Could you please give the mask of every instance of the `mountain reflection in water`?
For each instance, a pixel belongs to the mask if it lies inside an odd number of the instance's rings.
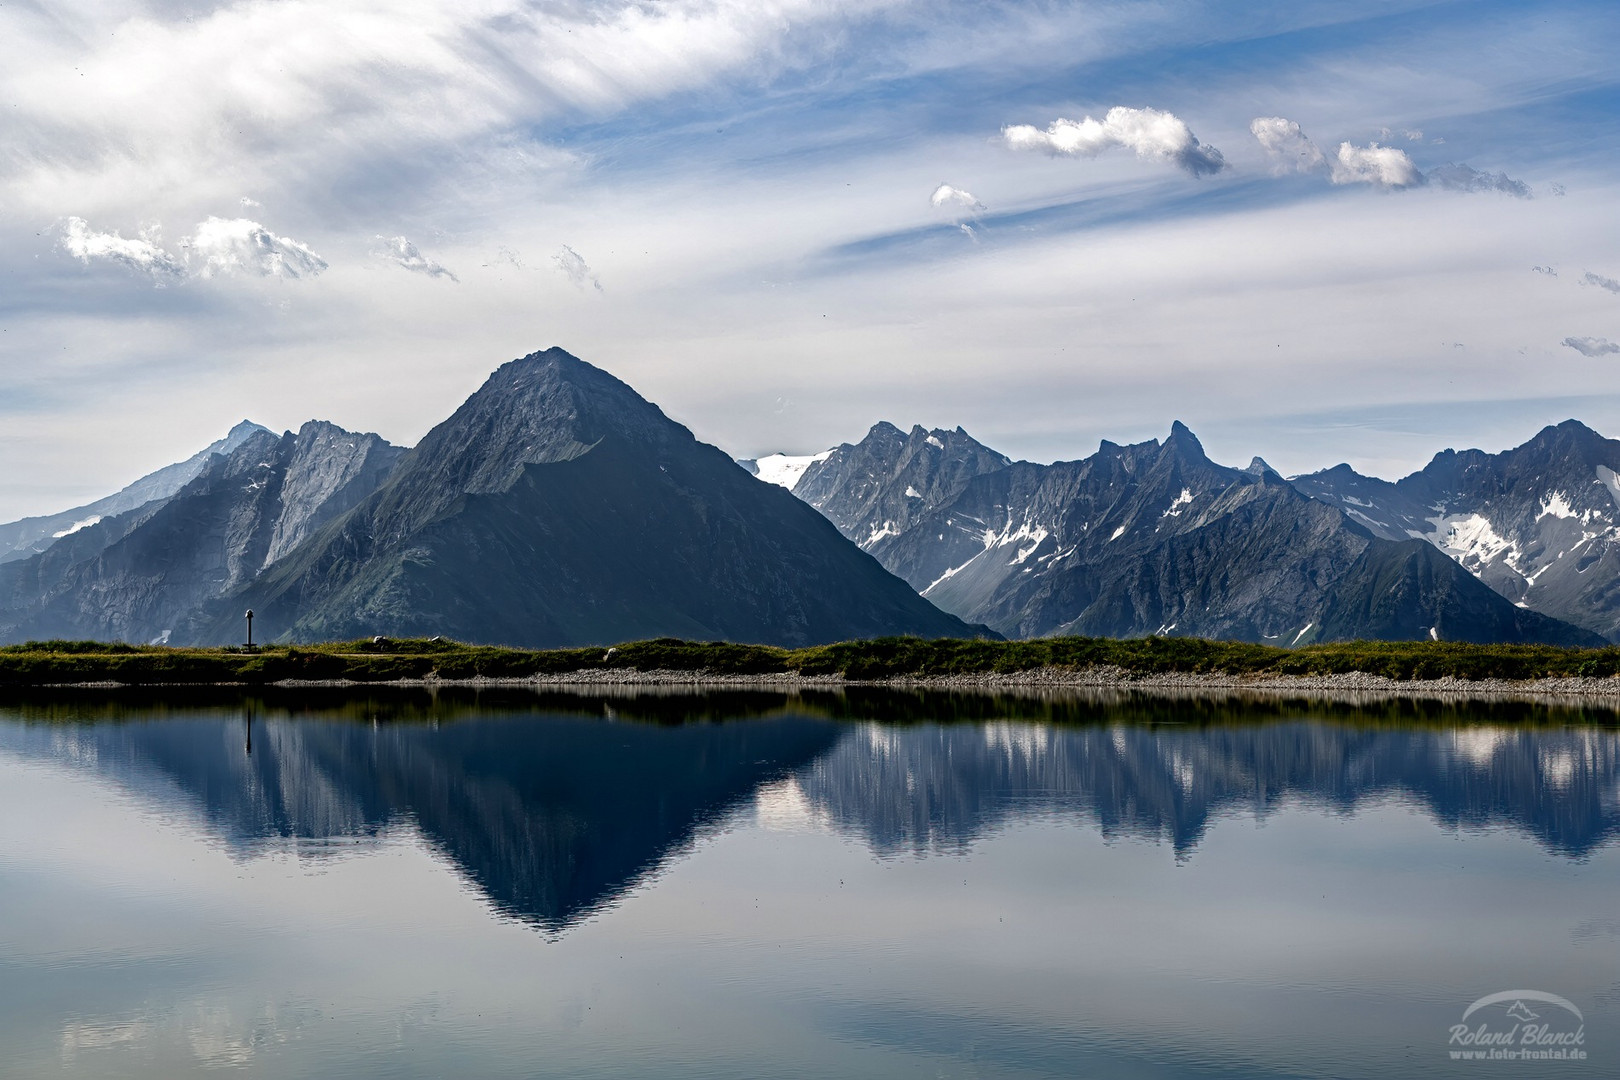
[[[241,859],[287,841],[312,851],[369,840],[400,820],[410,821],[499,911],[556,932],[604,907],[760,794],[865,842],[879,855],[959,850],[1020,816],[1062,814],[1114,835],[1167,841],[1177,858],[1193,858],[1203,837],[1222,813],[1265,815],[1292,802],[1343,814],[1391,798],[1419,807],[1444,827],[1516,829],[1557,855],[1580,860],[1611,839],[1620,823],[1620,740],[1612,711],[1509,702],[1442,705],[1395,699],[1353,704],[1250,698],[1155,698],[1130,695],[985,696],[855,691],[791,695],[766,693],[456,696],[192,703],[80,697],[0,708],[0,750],[87,768],[165,806],[187,806]]]

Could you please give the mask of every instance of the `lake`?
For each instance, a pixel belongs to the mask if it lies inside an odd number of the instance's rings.
[[[0,1075],[166,1079],[222,1071],[262,1077],[1199,1077],[1616,1076],[1620,1060],[1620,716],[1603,706],[1061,693],[997,696],[850,689],[846,692],[392,693],[282,692],[261,696],[65,692],[0,703]]]

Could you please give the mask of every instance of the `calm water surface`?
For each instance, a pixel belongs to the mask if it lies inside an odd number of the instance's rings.
[[[229,1072],[268,1077],[1337,1077],[1620,1076],[1620,729],[1612,712],[1525,705],[1331,704],[1250,699],[1020,698],[870,693],[804,695],[679,695],[226,699],[61,698],[0,705],[0,1076],[160,1078]],[[1579,1032],[1586,1061],[1453,1061],[1450,1032],[1473,1002],[1504,990],[1522,997],[1480,1007],[1465,1026]]]

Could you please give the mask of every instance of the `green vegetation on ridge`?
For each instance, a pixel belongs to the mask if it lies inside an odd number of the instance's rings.
[[[1444,642],[1352,642],[1287,649],[1243,643],[1184,638],[1103,639],[1070,637],[1008,642],[950,639],[884,638],[797,649],[741,644],[660,639],[603,647],[537,650],[468,645],[446,640],[361,640],[314,645],[197,649],[82,641],[43,641],[0,647],[0,687],[102,682],[142,685],[217,683],[269,684],[289,680],[377,682],[429,679],[515,679],[602,670],[676,670],[722,675],[764,675],[788,672],[859,680],[1006,673],[1048,668],[1075,670],[1112,666],[1134,673],[1220,673],[1245,676],[1322,675],[1360,672],[1402,680],[1453,677],[1466,680],[1620,676],[1620,647],[1585,649],[1524,645],[1479,645]]]

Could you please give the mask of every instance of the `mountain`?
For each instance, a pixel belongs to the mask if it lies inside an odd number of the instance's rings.
[[[1367,637],[1597,644],[1599,637],[1507,602],[1432,548],[1377,537],[1339,508],[1308,497],[1258,460],[1242,471],[1210,462],[1193,433],[1178,421],[1167,439],[1124,446],[1105,441],[1091,458],[1047,465],[1012,463],[990,451],[962,455],[934,487],[918,486],[902,464],[918,439],[881,424],[848,457],[839,484],[816,486],[838,455],[810,468],[793,493],[816,500],[835,525],[940,607],[1012,637],[1078,634],[1121,637],[1172,634],[1288,644]],[[957,445],[983,448],[962,433]]]
[[[1391,539],[1420,538],[1444,552],[1509,601],[1584,628],[1611,640],[1620,640],[1620,441],[1607,439],[1574,420],[1546,428],[1520,447],[1495,454],[1474,450],[1441,452],[1422,470],[1395,482],[1362,476],[1346,465],[1292,479],[1293,486],[1315,499],[1340,508],[1375,535]]]
[[[977,442],[961,429],[928,431],[917,425],[908,433],[886,422],[879,422],[858,445],[845,443],[811,463],[791,491],[827,516],[846,535],[868,550],[882,539],[906,531],[924,509],[954,497],[974,477],[1009,466],[1011,460]]]
[[[268,431],[259,425],[245,420],[231,429],[227,435],[184,461],[167,466],[143,477],[116,493],[91,503],[52,515],[28,518],[0,526],[0,563],[25,559],[51,546],[54,542],[107,518],[126,513],[147,504],[170,497],[201,473],[214,455],[228,455],[253,435]]]
[[[450,417],[405,455],[387,483],[213,610],[213,618],[196,631],[197,640],[229,640],[243,606],[254,608],[265,638],[328,639],[362,635],[445,635],[464,640],[528,646],[583,645],[662,635],[797,645],[883,635],[970,636],[983,631],[939,610],[839,535],[825,519],[781,487],[759,481],[613,377],[558,348],[506,363]]]
[[[0,565],[0,640],[89,638],[138,641],[185,640],[194,617],[204,605],[244,585],[303,541],[310,533],[373,492],[394,467],[401,451],[375,435],[351,433],[330,423],[310,421],[295,434],[276,435],[255,429],[227,455],[212,455],[198,474],[165,501],[145,503],[77,530],[31,558]]]

